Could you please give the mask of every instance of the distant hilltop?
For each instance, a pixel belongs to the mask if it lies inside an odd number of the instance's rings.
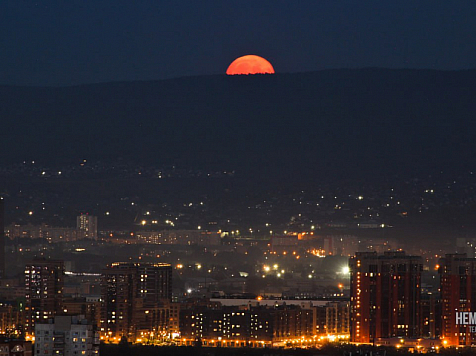
[[[2,126],[0,141],[0,161],[7,162],[29,159],[58,162],[74,159],[128,156],[140,162],[175,163],[190,167],[225,166],[266,175],[295,174],[312,176],[326,174],[373,174],[444,167],[453,169],[469,167],[475,165],[476,120],[476,70],[458,71],[368,69],[335,70],[267,76],[203,76],[144,82],[120,82],[57,88],[1,86],[0,91],[0,115]]]

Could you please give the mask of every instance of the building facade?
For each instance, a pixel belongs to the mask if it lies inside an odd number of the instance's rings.
[[[441,305],[441,337],[450,345],[456,346],[461,345],[476,345],[476,333],[474,332],[476,325],[464,324],[456,320],[457,313],[466,312],[476,312],[476,258],[468,258],[466,254],[448,254],[440,261]]]
[[[35,326],[35,351],[37,355],[54,356],[54,355],[65,356],[74,356],[78,355],[93,356],[99,355],[99,336],[93,324],[89,322],[82,316],[57,316],[52,319],[49,319],[47,323],[37,323]]]
[[[96,216],[92,216],[88,214],[82,214],[79,216],[77,216],[77,228],[81,233],[82,231],[82,238],[97,240],[98,236],[98,231],[97,218]]]
[[[35,324],[53,317],[57,314],[63,311],[62,301],[63,297],[64,275],[64,261],[56,260],[36,259],[25,266],[25,330],[28,335],[33,335],[35,328]]]
[[[390,252],[379,255],[375,252],[360,252],[351,258],[349,262],[351,277],[351,318],[350,323],[351,341],[358,343],[372,343],[377,338],[403,337],[416,338],[421,336],[422,323],[421,310],[421,273],[423,269],[422,260],[420,256],[408,256],[402,251]]]
[[[32,342],[19,339],[7,339],[3,340],[0,340],[0,356],[32,356]]]
[[[112,341],[119,341],[123,336],[135,342],[139,339],[154,339],[169,334],[170,304],[172,293],[172,268],[170,264],[135,263],[113,263],[103,271],[102,296],[100,331],[103,338]]]
[[[231,345],[235,347],[248,346],[255,347],[275,345],[280,346],[304,342],[310,345],[330,336],[335,339],[347,339],[349,326],[348,321],[348,302],[333,302],[315,305],[310,302],[297,304],[275,303],[260,305],[256,303],[223,305],[219,302],[207,302],[203,300],[191,305],[184,305],[180,313],[180,329],[182,341],[188,345],[198,340],[204,344],[212,346],[226,346]]]
[[[349,313],[350,307],[348,301],[344,301],[340,302],[329,302],[325,309],[326,311],[326,333],[329,334],[346,335],[350,333],[350,317]]]

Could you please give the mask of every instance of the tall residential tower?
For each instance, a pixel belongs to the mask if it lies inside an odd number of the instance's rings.
[[[170,306],[172,291],[172,268],[170,264],[136,263],[123,262],[110,264],[103,272],[101,320],[100,329],[102,336],[112,341],[117,341],[124,337],[130,340],[158,337],[156,335],[168,333]]]
[[[475,325],[464,325],[456,320],[457,313],[466,312],[476,312],[476,258],[468,258],[466,254],[447,254],[440,262],[439,272],[440,272],[442,315],[441,335],[448,345],[456,346],[461,345],[476,345],[476,334],[474,330]]]
[[[408,256],[402,251],[397,252],[389,252],[379,255],[375,252],[359,252],[351,258],[349,263],[351,274],[351,341],[359,343],[370,343],[375,342],[377,338],[403,337],[420,338],[422,325],[421,308],[421,272],[423,268],[421,256]]]
[[[88,214],[82,214],[78,216],[77,217],[77,228],[81,233],[81,238],[97,240],[98,236],[97,223],[97,216],[92,216]]]
[[[36,323],[44,322],[58,314],[63,312],[62,303],[63,297],[64,275],[64,261],[56,260],[36,259],[25,266],[25,295],[26,299],[25,310],[25,330],[27,334],[33,335]]]

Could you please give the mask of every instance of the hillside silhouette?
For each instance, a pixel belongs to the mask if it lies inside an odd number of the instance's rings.
[[[308,73],[247,76],[204,76],[145,82],[119,82],[56,88],[0,86],[0,117],[2,124],[0,135],[0,162],[7,163],[27,159],[35,159],[47,162],[60,162],[86,158],[99,159],[125,156],[141,162],[164,164],[177,164],[187,167],[213,167],[274,176],[305,176],[362,174],[367,176],[430,169],[468,169],[475,164],[476,71],[391,70],[371,69],[331,70]]]

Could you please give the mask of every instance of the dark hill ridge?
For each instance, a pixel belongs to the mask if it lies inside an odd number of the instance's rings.
[[[476,115],[476,71],[450,71],[362,69],[358,70],[331,70],[308,73],[253,76],[207,76],[148,82],[121,82],[57,88],[0,87],[0,117],[2,124],[0,148],[0,157],[3,162],[28,158],[50,161],[68,161],[72,159],[129,156],[141,161],[164,163],[176,162],[183,165],[202,167],[207,165],[272,173],[283,172],[321,173],[378,172],[447,167],[470,168],[475,164]]]

